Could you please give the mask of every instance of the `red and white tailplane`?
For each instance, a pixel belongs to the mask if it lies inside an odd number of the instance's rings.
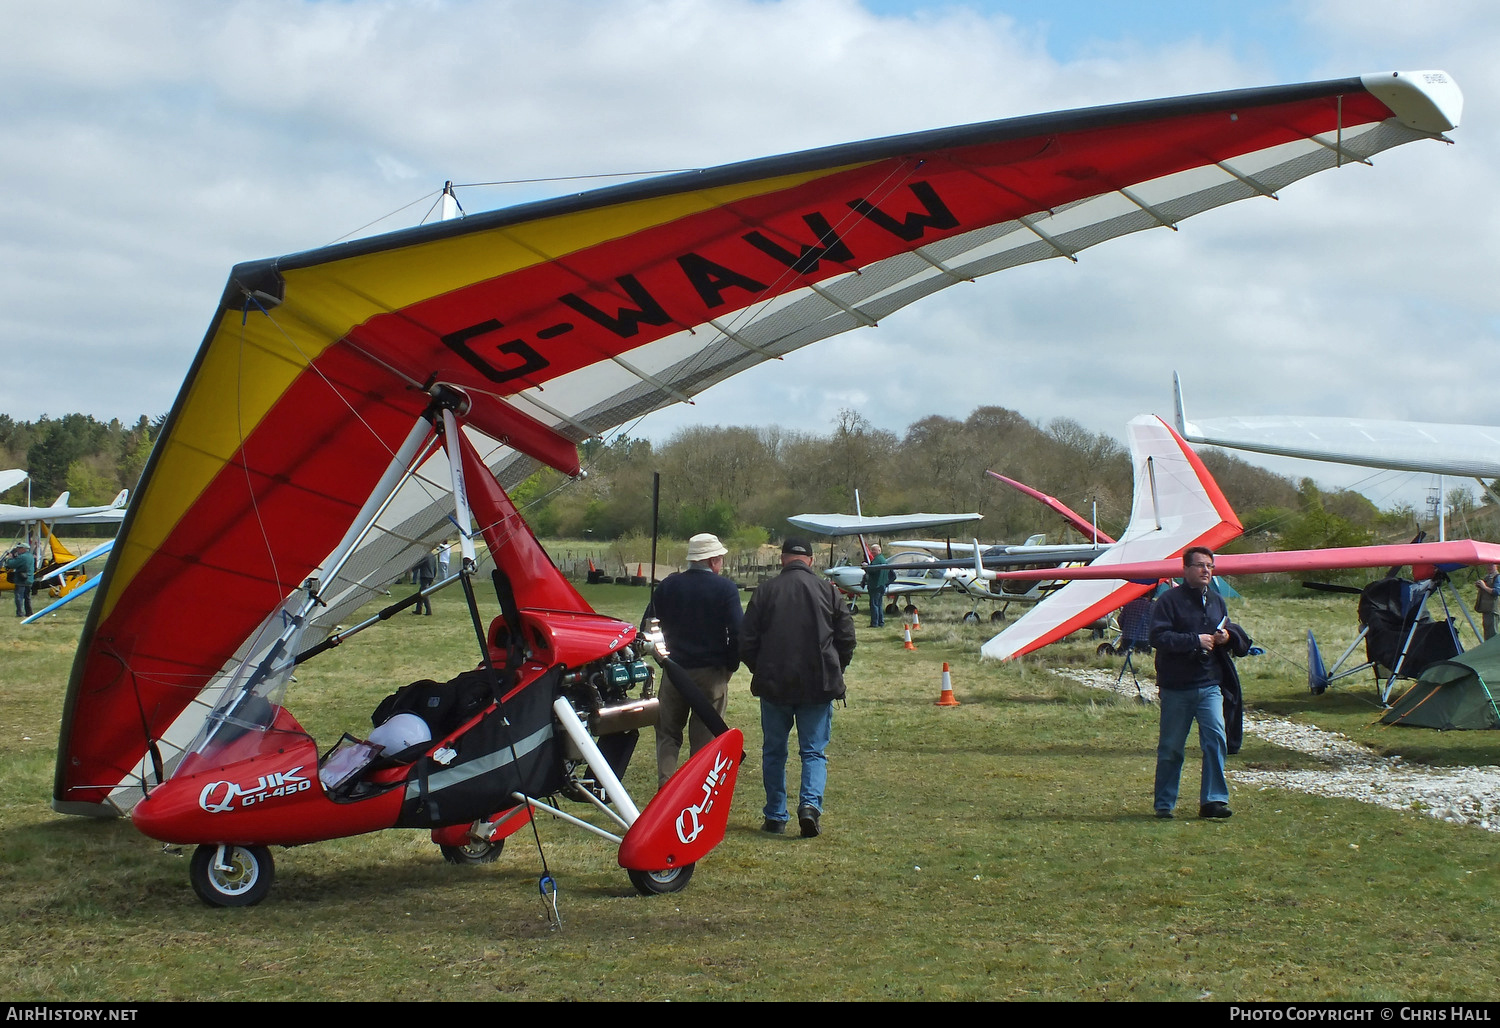
[[[1180,436],[1157,416],[1142,415],[1128,423],[1127,432],[1134,473],[1134,495],[1130,522],[1119,541],[1089,566],[1095,568],[1176,557],[1195,544],[1215,549],[1242,534],[1241,524],[1208,470]],[[1073,581],[1044,599],[980,649],[983,657],[1002,660],[1022,656],[1059,639],[1107,615],[1150,589],[1152,584],[1115,580]]]

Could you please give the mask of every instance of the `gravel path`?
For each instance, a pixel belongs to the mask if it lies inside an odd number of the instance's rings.
[[[1295,790],[1327,797],[1353,799],[1399,810],[1415,810],[1446,821],[1473,825],[1489,831],[1500,832],[1500,767],[1433,767],[1405,765],[1400,756],[1386,757],[1342,735],[1282,719],[1251,714],[1247,713],[1245,730],[1279,746],[1315,757],[1328,766],[1314,770],[1286,771],[1230,770],[1229,777],[1240,785]],[[1054,672],[1090,687],[1116,691],[1116,673],[1087,669]],[[1156,690],[1154,685],[1142,680],[1140,693],[1154,702]],[[1129,697],[1137,694],[1134,682],[1123,682],[1118,692]]]

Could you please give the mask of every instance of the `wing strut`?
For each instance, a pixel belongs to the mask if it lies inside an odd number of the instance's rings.
[[[1119,192],[1143,211],[1148,214],[1162,226],[1178,232],[1177,224],[1165,214],[1139,197],[1129,189],[1122,187]]]
[[[1274,200],[1279,199],[1276,192],[1254,178],[1235,169],[1226,162],[1215,162],[1215,165],[1225,172],[1261,194]]]
[[[1041,240],[1053,249],[1059,255],[1074,263],[1078,263],[1076,252],[1064,246],[1056,239],[1035,225],[1029,216],[1021,215],[1016,219]]]
[[[695,402],[690,397],[663,381],[636,367],[619,356],[612,356],[610,360],[643,381],[659,389],[681,402],[692,404]]]
[[[945,275],[956,283],[965,282],[974,282],[973,278],[964,276],[950,268],[945,263],[929,254],[923,247],[917,247],[912,252],[937,270]]]
[[[1146,461],[1146,467],[1148,475],[1154,521],[1156,530],[1161,532],[1163,525],[1162,525],[1155,470],[1155,456],[1147,456]]]
[[[746,349],[771,359],[781,360],[781,356],[766,348],[752,342],[736,331],[717,319],[709,319],[707,324],[728,339]]]
[[[865,327],[878,327],[878,322],[868,314],[851,304],[847,304],[834,295],[829,290],[809,281],[808,288],[834,306],[844,311]]]

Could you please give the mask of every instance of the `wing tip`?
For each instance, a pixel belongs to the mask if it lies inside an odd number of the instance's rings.
[[[126,815],[116,806],[109,803],[99,803],[80,801],[70,801],[53,798],[50,808],[57,813],[70,815],[91,817],[98,819],[117,819]]]
[[[1366,90],[1387,106],[1399,121],[1411,128],[1436,135],[1457,128],[1463,109],[1462,92],[1449,74],[1441,70],[1397,71],[1364,74],[1359,77]]]

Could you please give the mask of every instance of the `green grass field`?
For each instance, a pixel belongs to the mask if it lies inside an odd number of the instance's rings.
[[[745,729],[750,749],[726,837],[682,894],[638,897],[605,842],[547,819],[539,825],[547,863],[560,886],[561,928],[549,928],[537,886],[542,861],[528,831],[513,837],[498,862],[477,868],[446,866],[424,832],[394,831],[275,852],[278,882],[263,905],[238,911],[205,908],[187,885],[188,854],[164,849],[125,823],[57,816],[49,806],[61,701],[83,612],[69,608],[36,627],[0,618],[0,770],[0,995],[8,999],[671,1000],[712,999],[1353,999],[1494,998],[1500,970],[1490,920],[1496,913],[1496,835],[1411,814],[1289,792],[1234,789],[1230,822],[1156,821],[1149,815],[1156,709],[1069,683],[1049,667],[1109,665],[1080,641],[1013,665],[980,664],[977,649],[992,630],[959,621],[968,604],[943,598],[924,606],[916,653],[902,649],[900,627],[862,628],[845,707],[836,712],[824,835],[814,841],[760,834],[759,721],[743,669],[733,680],[728,722]],[[1378,711],[1368,679],[1312,698],[1300,665],[1308,626],[1336,653],[1353,634],[1349,598],[1279,597],[1271,589],[1230,609],[1272,653],[1240,662],[1250,707],[1339,731],[1418,763],[1497,763],[1495,736],[1371,727]],[[431,618],[400,617],[301,669],[287,702],[325,747],[342,731],[365,732],[375,702],[410,679],[448,676],[474,664],[474,639],[457,590],[449,590]],[[1251,737],[1230,767],[1316,767],[1316,761]],[[646,600],[643,588],[583,587],[599,610],[636,621]],[[653,779],[647,732],[626,781],[644,805]],[[942,662],[949,661],[961,708],[935,708]],[[1196,789],[1196,752],[1190,749],[1184,796]]]

